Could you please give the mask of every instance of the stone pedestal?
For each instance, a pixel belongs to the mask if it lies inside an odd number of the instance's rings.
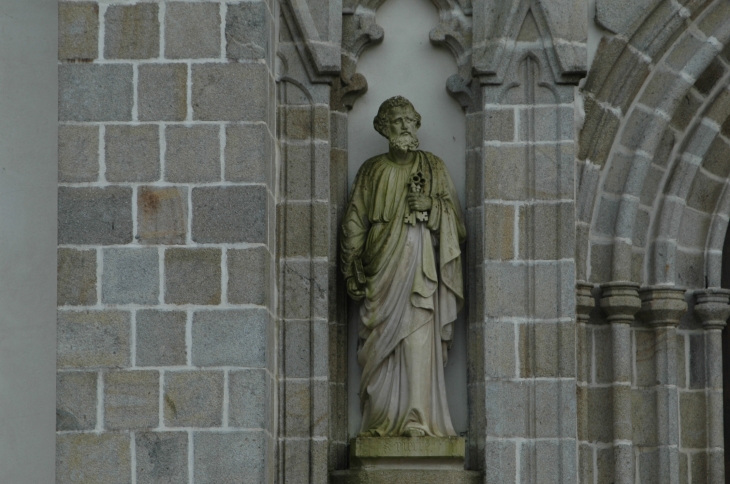
[[[380,438],[366,437],[351,439],[350,452],[350,470],[333,472],[331,476],[331,484],[383,484],[387,483],[410,484],[481,484],[483,476],[478,472],[464,470],[465,439],[458,437],[417,437],[413,438],[403,437]]]

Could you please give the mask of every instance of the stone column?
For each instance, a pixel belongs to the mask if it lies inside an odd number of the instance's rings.
[[[695,312],[699,317],[705,330],[706,346],[707,382],[707,412],[708,484],[725,484],[724,461],[723,402],[722,349],[722,330],[725,326],[730,313],[730,290],[717,288],[711,288],[695,292]]]
[[[641,302],[638,296],[638,284],[625,281],[617,281],[603,284],[600,305],[606,313],[612,329],[613,355],[613,438],[614,460],[614,484],[630,484],[634,482],[634,463],[632,443],[631,371],[632,367],[631,331],[630,326],[634,319],[634,314],[641,308]]]
[[[591,310],[595,307],[595,300],[592,294],[593,284],[579,280],[576,284],[576,355],[577,413],[578,417],[577,428],[579,445],[578,468],[578,482],[593,483],[593,473],[594,449],[585,442],[588,431],[588,420],[589,408],[588,387],[591,376],[592,344],[591,332],[586,328]]]
[[[679,456],[678,452],[679,438],[679,413],[676,360],[677,356],[676,337],[676,330],[681,317],[687,310],[687,304],[684,299],[685,289],[670,287],[647,287],[638,291],[643,305],[637,316],[654,329],[655,347],[657,442],[659,450],[657,475],[659,482],[670,484],[679,484]]]

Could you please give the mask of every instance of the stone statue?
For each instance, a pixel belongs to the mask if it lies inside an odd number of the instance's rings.
[[[389,140],[389,151],[366,161],[358,172],[344,217],[341,261],[349,295],[361,303],[359,309],[360,324],[358,362],[363,369],[360,391],[363,418],[360,437],[431,436],[438,437],[455,436],[447,403],[443,368],[452,339],[454,321],[464,302],[460,243],[464,241],[466,233],[457,194],[444,162],[431,153],[417,150],[416,130],[420,127],[421,117],[407,98],[396,96],[382,103],[374,120],[374,129]]]

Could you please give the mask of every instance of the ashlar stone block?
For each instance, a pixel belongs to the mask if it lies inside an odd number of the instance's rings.
[[[221,427],[222,421],[224,376],[222,371],[177,371],[164,373],[164,422],[167,427]]]
[[[218,3],[199,3],[171,2],[166,4],[165,21],[165,57],[172,59],[199,58],[220,58],[220,11]]]
[[[158,5],[153,3],[142,3],[134,5],[112,5],[108,7],[105,16],[105,39],[104,54],[106,59],[147,59],[159,56],[159,36]]]
[[[80,434],[59,434],[56,438],[56,482],[96,483],[115,484],[128,484],[131,480],[130,434],[125,433],[106,433],[100,434],[82,433]]]
[[[268,72],[265,64],[255,63],[233,63],[217,64],[194,64],[192,72],[192,93],[193,117],[197,120],[220,121],[265,121],[267,114],[268,88]]]
[[[91,430],[95,428],[96,424],[97,400],[97,383],[98,377],[97,372],[85,371],[59,371],[56,376],[56,431],[70,431]]]
[[[91,60],[96,58],[98,54],[98,23],[99,7],[95,2],[58,2],[58,60]]]
[[[268,320],[268,312],[264,309],[251,309],[249,310],[219,311],[198,311],[193,315],[192,334],[193,345],[192,350],[193,366],[228,366],[261,367],[265,366],[266,342],[266,328]]]
[[[705,448],[707,444],[706,433],[706,399],[704,391],[693,391],[689,392],[680,392],[680,399],[681,446],[685,448],[694,448],[696,449]]]
[[[132,117],[133,93],[133,70],[131,65],[119,64],[64,64],[59,66],[59,121],[131,121]]]
[[[191,127],[179,126],[167,126],[166,133],[165,180],[173,182],[190,183],[196,183],[220,180],[221,176],[220,145],[219,130],[217,126],[200,125]]]
[[[98,180],[99,166],[98,162],[99,156],[99,128],[92,126],[60,125],[58,132],[58,182],[89,182]]]
[[[188,432],[139,432],[135,434],[136,466],[136,483],[141,484],[151,484],[188,482]]]
[[[224,482],[237,482],[243,484],[257,484],[265,481],[266,469],[266,439],[263,431],[243,431],[239,432],[216,433],[212,432],[195,432],[194,437],[194,457],[195,479],[196,484],[216,484]]]
[[[170,304],[219,304],[221,299],[221,251],[216,249],[176,248],[165,250],[165,301]]]
[[[270,256],[266,247],[257,247],[248,249],[231,249],[227,251],[228,271],[228,299],[231,304],[251,304],[262,305],[266,304],[268,289],[268,278]]]
[[[179,311],[141,310],[136,313],[136,365],[141,366],[165,366],[184,365],[186,361],[186,324],[187,316],[185,312]]]
[[[181,121],[187,118],[187,65],[171,63],[172,64],[143,64],[138,67],[138,116],[141,121]]]
[[[110,311],[59,311],[57,318],[57,368],[76,368],[121,367],[129,365],[130,317],[128,312],[108,310]]]
[[[200,243],[227,243],[244,242],[257,243],[266,242],[267,224],[267,208],[266,189],[262,186],[228,186],[224,187],[204,187],[194,188],[192,192],[193,215],[192,236],[193,240]]]
[[[104,409],[105,429],[120,430],[157,427],[159,422],[159,372],[150,370],[134,370],[132,371],[110,371],[104,375]]]
[[[267,164],[271,147],[271,139],[266,124],[256,123],[258,124],[231,124],[226,127],[225,170],[225,177],[227,181],[242,182],[267,182]]]
[[[159,274],[158,251],[154,248],[113,248],[103,250],[102,302],[108,304],[157,304],[159,295]]]
[[[136,126],[112,125],[106,127],[105,144],[106,179],[111,182],[146,182],[158,180],[160,176],[159,161],[159,129],[157,125],[142,125]]]
[[[69,305],[96,305],[97,297],[96,286],[97,282],[96,271],[96,250],[58,249],[57,260],[57,302],[58,306]]]
[[[268,46],[269,28],[267,3],[263,1],[254,1],[229,5],[226,17],[226,38],[227,42],[226,51],[227,57],[231,59],[261,59],[266,57]]]
[[[229,372],[229,425],[234,427],[251,428],[267,428],[267,418],[269,411],[269,396],[268,375],[264,369],[246,369]]]
[[[186,242],[187,222],[187,187],[160,187],[144,186],[138,188],[137,238],[141,244],[163,244],[182,245]]]

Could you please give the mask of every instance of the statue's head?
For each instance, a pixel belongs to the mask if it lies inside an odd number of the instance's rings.
[[[395,96],[388,99],[382,103],[373,122],[376,131],[388,139],[391,146],[402,151],[412,151],[418,148],[419,143],[416,133],[421,124],[421,116],[415,109],[409,100],[401,96]]]

